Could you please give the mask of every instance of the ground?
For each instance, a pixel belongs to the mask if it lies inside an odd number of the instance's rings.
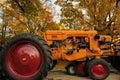
[[[61,64],[57,65],[52,71],[51,70],[45,80],[92,80],[88,77],[81,77],[74,75],[70,75],[66,74],[66,72],[64,68],[63,63],[62,65]],[[110,73],[111,72],[109,76],[108,75],[107,79],[104,80],[120,80],[120,72],[116,70],[111,66],[110,67],[110,71],[111,69]],[[61,62],[60,61],[60,63],[61,63]]]
[[[49,72],[49,73],[46,79],[44,80],[92,80],[88,77],[80,77],[73,75],[75,76],[69,75],[68,75],[63,71],[53,71]],[[120,74],[116,73],[112,73],[111,71],[111,73],[107,79],[104,80],[120,80]]]

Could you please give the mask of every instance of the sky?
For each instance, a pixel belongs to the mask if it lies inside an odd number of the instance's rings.
[[[53,3],[57,0],[48,0],[49,1],[46,0],[44,1],[47,1],[46,6],[50,7],[52,11],[54,14],[54,21],[58,23],[59,23],[60,19],[60,18],[61,10],[60,12],[61,7],[57,5],[56,5]],[[43,0],[42,0],[42,1],[43,1]]]
[[[0,4],[4,3],[4,0],[0,0]],[[1,7],[0,10],[0,17],[2,12],[1,11]],[[2,23],[2,19],[0,18],[0,23]]]
[[[0,10],[0,15],[1,17],[2,11],[1,13],[1,8]],[[0,23],[2,23],[2,19],[0,18]]]

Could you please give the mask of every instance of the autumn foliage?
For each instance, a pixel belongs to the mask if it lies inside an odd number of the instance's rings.
[[[91,29],[95,29],[96,30],[101,34],[105,34],[113,36],[113,37],[117,35],[119,36],[120,34],[120,1],[118,0],[56,0],[55,4],[60,6],[61,8],[61,18],[60,23],[55,23],[53,20],[54,15],[51,11],[50,13],[50,8],[44,6],[44,3],[41,3],[40,0],[7,0],[7,2],[4,1],[6,0],[1,0],[0,7],[0,17],[2,20],[2,22],[0,24],[0,38],[1,36],[0,42],[4,44],[5,40],[17,34],[28,32],[33,33],[40,35],[45,31],[48,29],[60,29],[61,26],[64,26],[65,29],[84,29],[85,26],[87,26]]]
[[[24,33],[28,32],[33,33],[40,35],[46,30],[50,28],[51,29],[50,25],[51,26],[55,27],[52,29],[59,29],[58,24],[54,22],[53,21],[53,13],[51,13],[49,8],[44,6],[44,3],[42,3],[38,0],[8,0],[6,3],[4,0],[4,2],[0,4],[2,14],[1,12],[1,18],[2,20],[0,28],[1,32],[1,43],[4,43],[5,40],[17,34]]]
[[[119,0],[57,0],[56,3],[57,4],[62,7],[61,10],[62,11],[61,18],[61,23],[63,23],[65,27],[69,27],[71,29],[83,29],[83,27],[87,25],[88,26],[92,29],[98,30],[97,31],[101,34],[107,34],[113,36],[115,34],[120,32],[120,4]]]

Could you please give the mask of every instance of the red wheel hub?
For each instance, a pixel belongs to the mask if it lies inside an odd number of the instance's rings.
[[[102,64],[98,63],[99,64],[94,65],[92,69],[92,71],[93,75],[100,78],[101,77],[105,76],[107,73],[106,67]]]
[[[43,64],[43,57],[41,49],[34,43],[29,41],[30,42],[26,41],[22,41],[18,42],[11,46],[6,57],[6,64],[8,69],[15,77],[22,78],[29,78],[35,75],[40,71]]]
[[[78,72],[82,75],[85,75],[86,74],[85,69],[84,71],[85,65],[87,63],[84,62],[82,62],[78,64],[77,68]]]

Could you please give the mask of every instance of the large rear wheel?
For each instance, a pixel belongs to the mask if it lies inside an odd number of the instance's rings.
[[[6,77],[3,72],[2,65],[1,64],[2,60],[0,59],[0,80],[6,80]],[[2,57],[2,51],[3,47],[1,45],[0,48],[0,58],[3,58]]]
[[[41,38],[39,38],[39,37],[32,34],[20,34],[22,35],[18,35],[12,38],[5,44],[2,54],[2,67],[4,71],[4,72],[8,79],[13,80],[43,80],[47,75],[47,73],[52,66],[52,62],[51,51],[46,42]]]

